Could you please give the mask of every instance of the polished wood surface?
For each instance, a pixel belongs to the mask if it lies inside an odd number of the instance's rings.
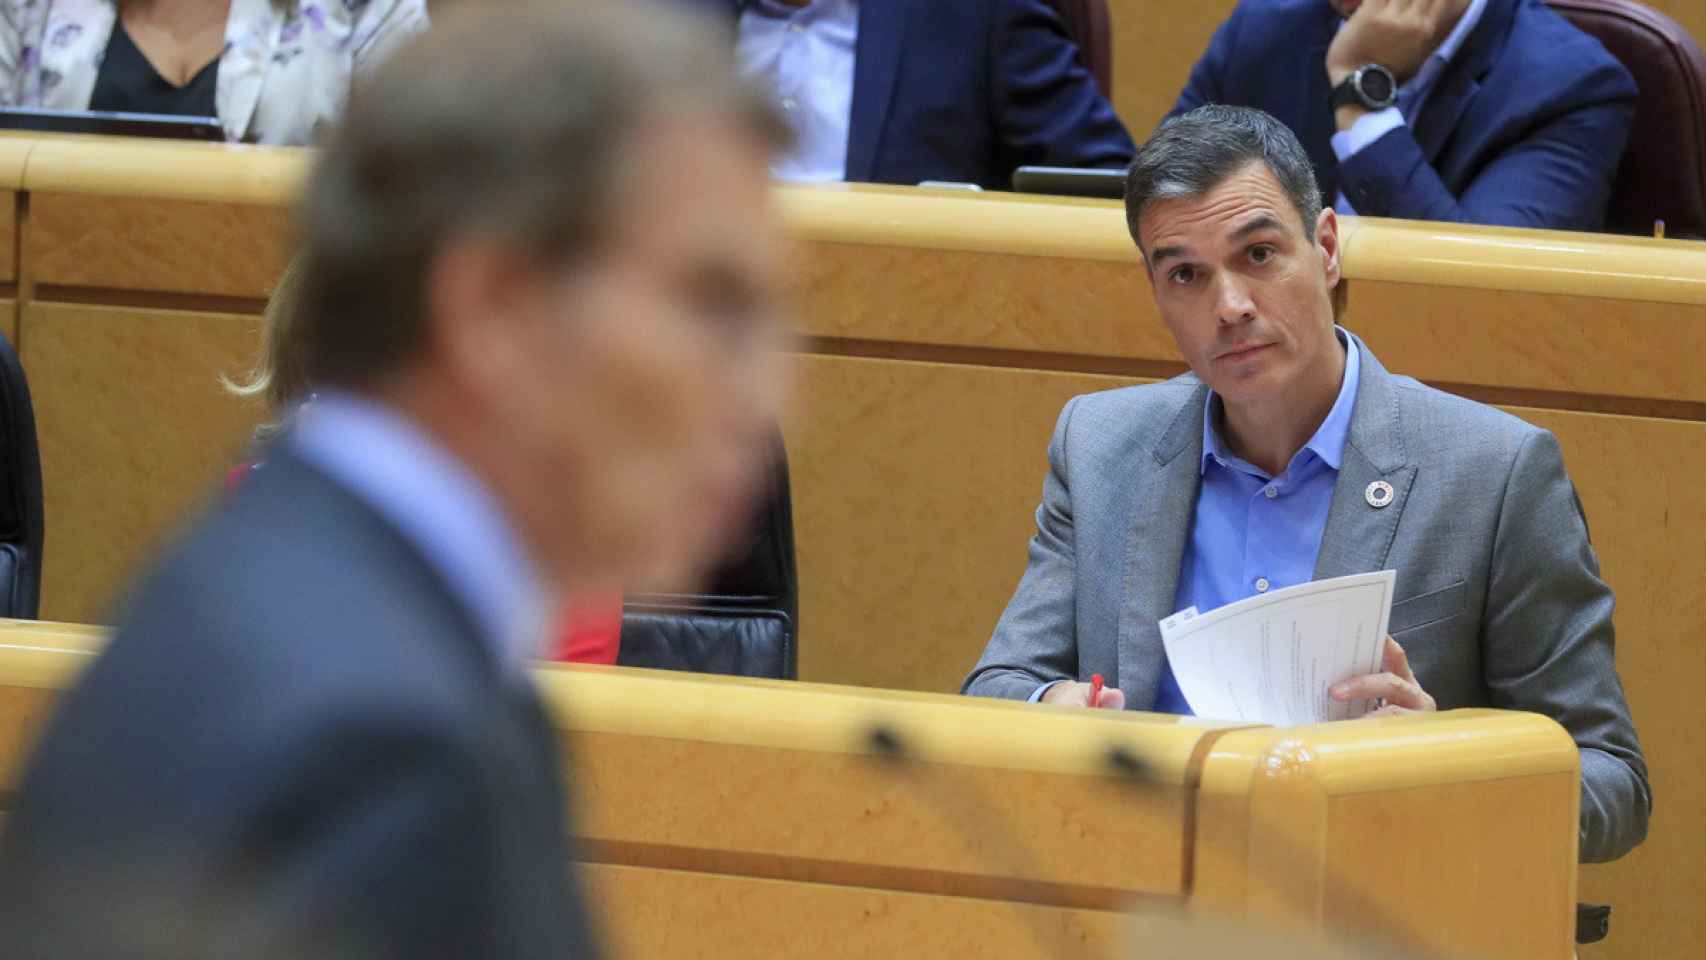
[[[261,411],[259,402],[238,400],[224,393],[217,377],[238,374],[251,362],[259,336],[259,316],[85,304],[32,302],[21,311],[21,356],[32,391],[41,457],[47,529],[42,610],[75,610],[83,620],[104,620],[126,581],[136,572],[139,553],[153,549],[193,505],[216,493],[226,472],[239,461]]]
[[[1072,394],[1172,375],[1184,366],[1155,313],[1117,204],[869,187],[779,188],[777,198],[798,239],[797,314],[803,333],[798,398],[787,428],[794,479],[802,601],[801,675],[811,681],[953,691],[985,642],[1023,567],[1050,427]],[[1698,358],[1706,353],[1706,247],[1687,243],[1346,219],[1347,322],[1392,369],[1504,407],[1559,434],[1618,603],[1619,665],[1651,763],[1658,810],[1651,842],[1621,863],[1582,871],[1582,897],[1617,904],[1613,938],[1589,956],[1644,958],[1706,951],[1706,937],[1676,919],[1706,894],[1706,834],[1680,813],[1706,805],[1706,772],[1692,762],[1691,732],[1706,716],[1689,684],[1706,670],[1706,590],[1690,572],[1706,566],[1706,375]],[[44,139],[20,178],[47,190],[22,194],[21,346],[37,398],[50,510],[44,615],[94,621],[186,507],[212,495],[260,411],[221,394],[216,378],[247,363],[269,270],[288,250],[282,186],[303,161],[300,151],[239,150],[232,175],[209,172],[220,151],[184,153],[182,183],[171,180],[173,144],[99,161],[74,158],[94,142]],[[17,141],[0,137],[2,182]],[[211,196],[205,182],[231,186],[229,202]],[[44,230],[31,226],[38,199],[49,214]],[[33,279],[37,264],[52,269],[53,282]],[[66,156],[70,174],[48,168]]]
[[[592,896],[614,943],[640,956],[669,955],[691,943],[693,955],[735,958],[775,954],[860,957],[941,949],[978,957],[1048,957],[1047,943],[1064,936],[1078,954],[1114,956],[1129,941],[1121,915],[1132,908],[1186,908],[1304,937],[1348,933],[1411,948],[1446,943],[1465,956],[1562,960],[1569,955],[1575,832],[1576,752],[1563,730],[1540,716],[1484,711],[1284,729],[1238,727],[1155,715],[1098,712],[908,692],[593,667],[546,666],[534,678],[565,742],[567,783],[576,795],[576,830]],[[0,621],[0,784],[13,784],[53,704],[104,642],[99,629]],[[1374,880],[1365,869],[1370,849],[1384,848],[1396,821],[1409,844],[1383,862],[1402,866],[1401,876]],[[1137,780],[1110,767],[1114,749],[1143,765]],[[880,729],[900,751],[877,749],[871,733]]]

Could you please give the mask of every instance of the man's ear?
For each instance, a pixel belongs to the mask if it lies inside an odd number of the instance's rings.
[[[425,349],[444,371],[465,389],[498,390],[521,367],[530,342],[521,328],[528,318],[526,307],[538,278],[529,258],[508,244],[487,237],[469,237],[449,242],[438,252],[427,272],[423,299],[426,310]]]
[[[1331,289],[1337,286],[1341,278],[1342,273],[1339,225],[1336,212],[1330,207],[1322,209],[1317,218],[1314,231],[1314,242],[1322,256],[1322,264],[1327,286]]]

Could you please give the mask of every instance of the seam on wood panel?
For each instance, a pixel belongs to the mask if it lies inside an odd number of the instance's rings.
[[[832,337],[810,336],[801,338],[798,352],[814,355],[890,360],[1148,379],[1166,379],[1186,371],[1185,363],[1173,361],[955,345],[884,341]],[[1633,397],[1428,380],[1430,387],[1492,405],[1690,421],[1706,421],[1706,402],[1649,397]]]
[[[29,246],[30,210],[30,194],[21,189],[15,192],[13,269],[17,290],[13,311],[13,330],[17,339],[13,346],[21,366],[24,358],[24,319],[27,305],[33,297],[33,281],[26,270],[28,259],[26,252]]]
[[[857,887],[918,894],[990,900],[1069,909],[1110,911],[1127,910],[1141,901],[1177,903],[1176,896],[1102,887],[1029,880],[991,875],[973,875],[916,868],[862,864],[784,855],[695,848],[649,842],[578,838],[576,858],[587,863],[628,866],[832,886]]]
[[[133,308],[245,314],[261,314],[267,303],[266,297],[231,296],[210,294],[197,294],[44,284],[35,288],[35,299],[46,302]]]

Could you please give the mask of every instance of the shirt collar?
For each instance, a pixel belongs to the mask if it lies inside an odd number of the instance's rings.
[[[415,424],[377,403],[345,393],[321,393],[300,411],[289,439],[297,453],[347,487],[359,499],[390,521],[429,563],[473,617],[505,671],[525,679],[527,661],[538,656],[549,607],[547,591],[505,513],[481,480]]]
[[[1333,406],[1304,447],[1334,470],[1340,469],[1360,381],[1360,353],[1356,339],[1341,327],[1335,326],[1336,335],[1347,353],[1341,386]],[[1225,449],[1214,426],[1214,413],[1219,401],[1218,395],[1211,390],[1204,408],[1202,442],[1203,455],[1200,469],[1205,470],[1211,461],[1242,461]]]
[[[1451,32],[1433,53],[1431,57],[1446,63],[1450,62],[1461,48],[1480,20],[1488,0],[1471,0]]]

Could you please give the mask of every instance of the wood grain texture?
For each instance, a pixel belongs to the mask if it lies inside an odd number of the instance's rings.
[[[267,298],[291,255],[290,212],[283,207],[76,194],[32,193],[25,253],[33,282],[40,287],[50,286],[256,298]]]
[[[1154,305],[1147,282],[1136,263],[974,251],[922,250],[911,247],[820,242],[803,251],[797,286],[799,327],[809,335],[885,343],[938,345],[980,350],[1049,351],[1068,364],[1074,356],[1180,364],[1181,358]],[[1349,281],[1343,323],[1369,341],[1383,361],[1423,380],[1499,389],[1521,389],[1622,400],[1635,412],[1645,412],[1638,401],[1653,400],[1651,413],[1673,403],[1706,404],[1706,309],[1706,305],[1483,289],[1471,286],[1358,279]],[[1700,277],[1706,278],[1706,245],[1701,245]]]
[[[569,757],[565,771],[579,817],[574,826],[598,911],[609,915],[618,945],[643,952],[689,942],[709,957],[771,956],[778,946],[885,957],[891,945],[972,944],[970,956],[1045,956],[1041,945],[1064,935],[1069,951],[1131,949],[1117,912],[1137,906],[1168,911],[1196,895],[1174,875],[1152,873],[1146,864],[1214,846],[1225,827],[1249,832],[1220,885],[1244,891],[1239,900],[1206,904],[1239,921],[1308,939],[1345,930],[1411,945],[1440,944],[1500,960],[1564,955],[1545,951],[1573,900],[1575,747],[1555,724],[1533,715],[1472,711],[1317,727],[1217,731],[1160,718],[988,703],[954,697],[706,679],[604,667],[545,667],[534,675]],[[15,777],[57,694],[89,663],[99,635],[63,624],[0,624],[0,772]],[[1057,766],[1055,751],[1095,745],[1098,733],[1147,740],[1165,753],[1194,740],[1204,745],[1180,786],[1026,771]],[[850,744],[843,727],[853,703],[880,704],[925,723],[902,733],[928,748],[903,765]],[[1372,850],[1397,830],[1413,841],[1395,877],[1360,870]],[[972,726],[1014,741],[1016,751],[992,764],[956,746]],[[1231,825],[1191,809],[1198,785],[1233,802]],[[720,729],[693,722],[696,705],[722,698],[731,705]],[[1098,904],[1080,904],[1083,880],[1112,882]],[[674,712],[658,686],[672,687],[690,708]],[[1424,930],[1416,924],[1443,911],[1455,915]],[[778,716],[802,729],[778,733]]]
[[[737,876],[590,863],[582,867],[585,888],[612,956],[744,960],[748,958],[810,958],[826,960],[884,957],[974,957],[992,960],[1043,960],[1065,954],[1088,959],[1124,957],[1128,920],[1119,912],[1076,910],[964,897],[949,897],[836,885],[780,882]]]
[[[19,194],[15,191],[0,191],[0,283],[10,284],[18,281],[18,206]]]
[[[1378,937],[1387,943],[1439,955],[1564,960],[1573,946],[1577,784],[1575,747],[1558,725],[1538,716],[1463,709],[1431,717],[1388,718],[1365,723],[1231,732],[1217,739],[1203,770],[1193,905],[1200,912],[1253,916],[1295,935],[1315,933]],[[1452,835],[1448,846],[1419,839]]]
[[[23,362],[32,388],[42,460],[47,530],[42,595],[43,617],[97,623],[144,559],[193,504],[217,491],[228,469],[235,464],[261,412],[255,404],[225,395],[217,377],[243,370],[252,359],[258,335],[258,317],[37,303],[26,305],[22,316]]]

